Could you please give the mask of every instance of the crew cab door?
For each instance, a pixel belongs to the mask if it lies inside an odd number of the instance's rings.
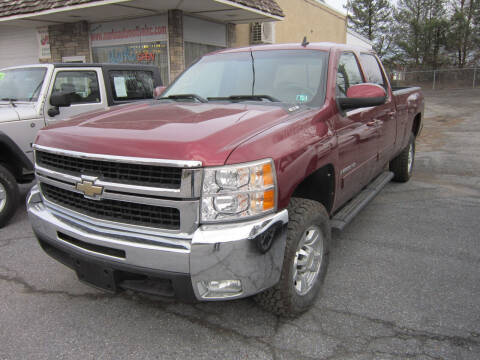
[[[68,119],[76,115],[92,111],[103,109],[107,107],[107,100],[105,87],[101,68],[91,67],[75,67],[70,68],[55,68],[53,76],[44,106],[45,120],[48,126],[59,121]],[[56,108],[50,104],[50,99],[53,94],[70,94],[71,106]]]
[[[375,122],[378,132],[378,140],[379,166],[383,166],[384,162],[389,160],[395,148],[396,134],[396,121],[397,117],[395,104],[390,89],[389,84],[385,75],[376,56],[370,53],[361,53],[360,57],[363,70],[368,82],[377,84],[383,87],[387,94],[387,99],[385,103],[370,110],[371,121]]]
[[[338,140],[340,191],[337,196],[340,204],[352,197],[369,182],[377,166],[378,131],[376,123],[372,122],[371,110],[375,108],[360,108],[344,112],[339,110],[334,125]],[[340,54],[337,70],[335,92],[336,97],[346,97],[347,90],[350,86],[365,82],[364,78],[359,65],[357,57],[353,52],[344,52]]]

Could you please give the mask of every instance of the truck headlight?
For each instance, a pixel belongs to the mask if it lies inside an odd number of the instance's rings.
[[[251,218],[275,211],[277,206],[276,201],[277,197],[276,180],[274,165],[272,159],[266,159],[259,161],[234,165],[230,165],[218,167],[205,168],[202,190],[201,209],[201,223],[207,223]]]

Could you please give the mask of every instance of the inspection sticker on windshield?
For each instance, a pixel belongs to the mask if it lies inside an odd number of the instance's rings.
[[[296,96],[296,101],[299,102],[307,102],[308,100],[308,95],[307,95],[300,94]]]
[[[2,80],[4,78],[5,74],[5,73],[0,72],[0,80]]]

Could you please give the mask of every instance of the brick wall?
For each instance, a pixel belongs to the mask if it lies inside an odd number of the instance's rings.
[[[170,69],[170,83],[184,70],[185,66],[184,46],[183,29],[183,12],[180,10],[168,10],[168,29],[169,47]]]
[[[70,23],[55,25],[51,25],[48,27],[49,31],[50,47],[51,48],[52,62],[62,62],[62,57],[69,56],[85,56],[86,62],[91,62],[89,39],[89,27],[87,21],[81,21],[83,22]]]

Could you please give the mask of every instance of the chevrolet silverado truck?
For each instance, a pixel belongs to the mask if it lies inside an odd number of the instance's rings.
[[[85,115],[40,131],[34,146],[37,183],[27,199],[30,220],[40,244],[46,253],[74,270],[81,281],[111,291],[126,289],[195,301],[226,300],[254,296],[260,305],[277,314],[294,316],[308,309],[314,302],[326,274],[332,227],[342,229],[390,179],[405,183],[412,175],[416,139],[421,129],[424,100],[419,88],[392,89],[385,71],[374,52],[335,43],[299,44],[270,45],[224,50],[204,56],[185,71],[155,100]]]
[[[158,67],[139,65],[66,64],[44,64],[0,69],[0,228],[5,225],[14,212],[18,201],[18,183],[30,183],[34,177],[33,154],[32,144],[39,129],[65,120],[79,114],[102,109],[107,109],[111,106],[139,100],[152,99],[155,87],[162,85]]]

